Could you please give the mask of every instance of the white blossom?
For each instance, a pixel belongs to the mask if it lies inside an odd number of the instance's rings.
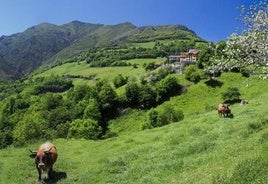
[[[245,30],[241,34],[235,33],[230,35],[226,42],[226,48],[224,51],[226,56],[225,61],[215,60],[214,66],[218,66],[220,70],[221,69],[226,69],[230,70],[234,68],[242,69],[246,69],[253,74],[262,75],[268,76],[268,10],[267,1],[263,1],[258,4],[251,5],[248,10],[245,6],[242,6],[242,14],[241,18],[244,24]]]

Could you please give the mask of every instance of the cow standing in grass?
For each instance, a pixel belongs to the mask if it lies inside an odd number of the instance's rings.
[[[31,151],[30,149],[31,154],[30,155],[31,158],[35,158],[35,161],[36,167],[38,171],[39,176],[38,179],[43,183],[51,177],[51,176],[53,165],[56,162],[57,158],[57,150],[55,146],[51,143],[50,142],[46,142],[39,147],[38,151]]]
[[[229,104],[219,104],[217,109],[218,111],[219,116],[222,117],[230,117],[231,115],[231,109],[229,108]]]

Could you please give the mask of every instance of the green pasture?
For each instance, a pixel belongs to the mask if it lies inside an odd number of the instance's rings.
[[[91,84],[95,83],[96,80],[103,79],[110,81],[114,81],[113,80],[116,76],[120,74],[124,76],[125,77],[130,77],[139,79],[145,72],[143,65],[146,64],[153,62],[165,61],[165,58],[153,58],[151,59],[136,59],[128,60],[127,62],[131,64],[131,66],[109,67],[89,67],[89,65],[85,62],[81,62],[78,64],[77,62],[71,63],[67,63],[53,68],[36,75],[33,77],[47,77],[52,75],[56,75],[61,76],[66,74],[75,75],[79,75],[85,77],[87,77],[94,76],[92,80],[77,78],[72,79],[75,85],[78,84],[84,83]],[[133,65],[137,65],[137,67],[133,67]]]
[[[130,184],[143,183],[160,184],[164,183],[187,184],[237,184],[268,183],[268,158],[267,154],[268,148],[268,110],[267,106],[268,96],[268,88],[267,81],[254,77],[247,78],[237,73],[224,73],[212,81],[205,79],[196,84],[186,81],[182,75],[175,75],[180,83],[186,86],[184,93],[172,98],[156,108],[162,108],[162,105],[168,105],[182,110],[185,116],[184,120],[158,128],[142,130],[142,126],[147,120],[147,111],[131,109],[125,109],[122,116],[109,122],[110,131],[116,133],[117,137],[97,141],[66,139],[51,140],[58,148],[59,156],[54,168],[55,172],[50,183],[67,184],[77,183],[82,184],[100,184],[113,183],[118,184],[125,183]],[[37,172],[34,164],[34,160],[29,157],[29,149],[35,150],[44,140],[22,147],[10,147],[0,150],[0,183],[9,183],[16,184],[27,183],[32,184],[37,182]],[[222,102],[221,95],[229,87],[237,87],[241,94],[241,98],[250,101],[247,105],[231,104],[233,118],[222,118],[218,116],[216,109],[217,104]],[[54,75],[57,70],[65,73],[63,67],[69,65],[71,71],[81,74],[86,70],[78,64],[70,63],[54,69]],[[135,60],[132,62],[142,62],[142,60]],[[42,73],[49,76],[53,73]],[[98,72],[98,77],[102,76]],[[91,68],[87,68],[92,72]]]
[[[212,111],[193,115],[178,123],[174,123],[164,127],[130,133],[118,137],[97,141],[56,139],[52,142],[58,147],[59,156],[54,168],[55,169],[54,178],[51,182],[62,184],[77,183],[81,184],[112,183],[150,183],[154,184],[161,183],[196,183],[200,184],[233,183],[266,183],[268,178],[268,159],[267,155],[268,147],[268,111],[267,107],[268,93],[263,93],[262,95],[250,100],[250,104],[244,105],[236,104],[231,107],[234,113],[234,118],[220,118],[214,110]],[[41,142],[36,143],[20,148],[9,147],[0,151],[0,183],[11,183],[15,184],[28,183],[37,183],[37,172],[34,165],[34,161],[30,158],[28,149],[36,149]]]
[[[194,84],[184,79],[184,75],[174,74],[180,84],[186,86],[184,93],[178,96],[173,97],[169,100],[158,106],[157,109],[161,109],[165,105],[173,107],[175,109],[179,109],[183,111],[185,118],[191,118],[196,115],[202,114],[207,112],[216,111],[217,105],[223,102],[221,94],[226,91],[228,87],[237,87],[241,94],[240,98],[246,100],[250,101],[259,98],[268,91],[267,81],[261,79],[257,77],[244,78],[241,74],[235,73],[223,73],[220,78],[215,78],[212,82],[207,79],[201,80],[198,84]],[[110,122],[110,127],[111,131],[120,134],[127,134],[133,132],[133,130],[141,130],[142,125],[145,124],[148,119],[147,111],[137,110],[129,110],[125,112],[124,116],[115,119]],[[234,110],[234,116],[236,113]]]

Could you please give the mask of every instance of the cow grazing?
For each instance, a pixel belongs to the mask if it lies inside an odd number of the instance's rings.
[[[231,115],[231,109],[229,108],[229,104],[219,104],[217,109],[218,111],[219,116],[222,117],[222,116],[225,117],[230,117]]]
[[[46,142],[39,147],[38,151],[31,151],[30,149],[31,154],[30,155],[31,158],[35,158],[35,161],[36,167],[38,171],[39,177],[38,176],[39,181],[44,182],[50,178],[52,173],[53,165],[56,162],[57,158],[57,151],[55,146],[51,143],[50,142]]]

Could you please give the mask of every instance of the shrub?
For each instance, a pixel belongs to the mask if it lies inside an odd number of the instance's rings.
[[[125,78],[120,74],[118,74],[114,79],[114,81],[113,82],[115,87],[118,88],[126,84],[128,79],[127,77]]]
[[[238,88],[234,87],[229,87],[226,91],[222,93],[222,98],[225,103],[235,103],[240,101],[240,97],[241,95]]]
[[[169,124],[175,122],[181,121],[184,117],[183,111],[179,109],[176,109],[171,106],[167,105],[165,105],[161,110],[160,108],[159,116],[158,120],[160,121],[159,124],[164,125]]]
[[[249,77],[250,75],[250,71],[246,69],[241,69],[240,71],[243,76],[245,77]]]
[[[49,92],[62,92],[66,91],[72,87],[73,87],[72,81],[68,80],[65,80],[60,77],[56,76],[51,76],[51,77],[44,79],[43,82],[37,84],[34,89],[34,94],[38,95],[39,94],[43,94]]]
[[[68,137],[71,138],[79,138],[90,139],[94,140],[98,139],[102,131],[101,127],[98,124],[98,122],[91,119],[75,119],[70,125],[69,131],[68,133]]]
[[[153,109],[149,111],[148,116],[149,121],[149,125],[147,125],[147,128],[153,127],[157,127],[161,125],[158,124],[158,116],[159,116],[157,111]]]
[[[157,110],[155,109],[151,109],[148,114],[148,119],[149,123],[144,125],[143,129],[147,128],[158,127],[166,125],[171,123],[176,122],[183,120],[184,116],[183,112],[182,110],[174,109],[173,107],[166,105],[161,109]]]
[[[86,119],[89,118],[97,121],[101,119],[101,114],[99,109],[99,105],[97,101],[97,100],[92,98],[92,100],[91,98],[88,102],[88,104],[85,108],[83,117]]]
[[[147,71],[155,69],[154,68],[154,62],[150,62],[152,63],[147,63],[149,64],[145,65],[145,70]]]
[[[189,65],[191,66],[186,67],[184,72],[185,74],[185,78],[190,81],[197,83],[201,80],[202,76],[202,73],[200,69],[198,69],[198,67],[194,65]]]

